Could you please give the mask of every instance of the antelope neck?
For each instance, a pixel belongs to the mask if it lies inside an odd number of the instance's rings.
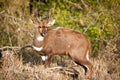
[[[37,37],[38,42],[39,41],[43,41],[44,37],[41,35]]]

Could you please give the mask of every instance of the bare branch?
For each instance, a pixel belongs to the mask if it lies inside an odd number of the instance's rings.
[[[92,21],[91,22],[87,27],[87,29],[86,27],[83,33],[85,33],[91,25],[92,25],[96,24],[99,18],[102,14],[101,12],[97,17],[97,18]]]
[[[58,71],[62,73],[72,75],[77,77],[79,74],[79,72],[75,69],[72,67],[65,67],[57,66],[59,67],[47,68],[46,71],[49,72],[54,72]]]
[[[86,7],[84,8],[88,8],[88,5],[85,4],[84,0],[81,0],[82,4]]]
[[[71,2],[72,1],[66,0],[64,0],[68,3],[69,3],[77,8],[82,10],[83,9],[79,4]]]
[[[0,12],[0,14],[2,14],[6,11],[4,10]]]
[[[9,49],[21,49],[21,47],[15,46],[14,47],[10,46],[3,46],[5,47],[1,47],[0,50]]]

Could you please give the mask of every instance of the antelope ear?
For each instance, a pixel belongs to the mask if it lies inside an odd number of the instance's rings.
[[[49,21],[47,24],[48,27],[52,26],[55,22],[55,20],[51,20],[53,21]]]

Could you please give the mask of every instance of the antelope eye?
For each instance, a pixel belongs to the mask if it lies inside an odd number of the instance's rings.
[[[48,27],[45,26],[46,30]]]
[[[43,28],[40,26],[38,26],[38,28]]]

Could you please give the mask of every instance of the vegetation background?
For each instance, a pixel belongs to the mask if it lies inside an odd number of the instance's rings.
[[[35,30],[35,28],[31,21],[31,19],[38,19],[42,21],[47,20],[55,19],[56,21],[55,25],[51,26],[54,28],[60,26],[67,28],[70,28],[78,31],[84,34],[90,39],[92,44],[91,55],[91,62],[92,62],[94,66],[93,70],[94,72],[93,76],[93,80],[119,80],[120,78],[120,0],[0,0],[0,51],[8,53],[10,53],[9,56],[7,55],[1,58],[1,62],[2,64],[0,70],[0,80],[14,80],[12,79],[21,80],[27,79],[30,80],[63,80],[75,80],[73,79],[79,80],[83,80],[84,76],[82,75],[81,75],[77,78],[71,78],[70,76],[60,75],[62,74],[56,72],[55,74],[51,73],[49,73],[50,76],[43,77],[43,75],[49,74],[47,73],[42,73],[40,68],[44,69],[40,65],[36,65],[40,62],[39,56],[35,55],[32,49],[25,50],[21,52],[20,50],[16,49],[17,48],[24,46],[28,44],[32,44],[33,37]],[[64,66],[68,66],[74,63],[68,63],[72,60],[64,56],[62,56],[62,60],[64,59],[66,60],[61,62],[61,57],[57,56],[52,60],[52,62],[51,66],[62,64],[60,65]],[[12,55],[12,53],[16,54],[17,55]],[[54,75],[59,74],[59,76]]]

